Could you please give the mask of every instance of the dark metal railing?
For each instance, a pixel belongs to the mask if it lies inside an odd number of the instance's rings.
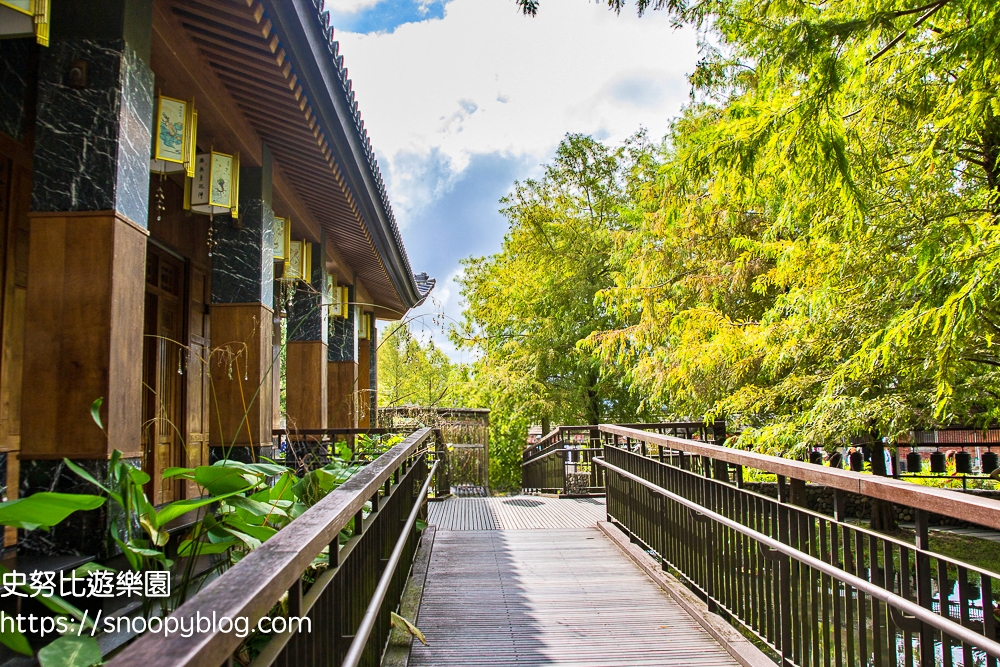
[[[247,617],[252,629],[262,616],[284,615],[278,603],[287,594],[287,615],[310,618],[311,630],[274,634],[253,659],[254,667],[274,665],[379,665],[390,631],[390,611],[396,610],[415,550],[417,537],[415,525],[434,477],[439,489],[447,482],[436,473],[442,470],[440,432],[422,428],[369,464],[191,598],[171,615],[186,619]],[[141,637],[108,664],[114,667],[195,667],[234,664],[234,655],[244,641],[234,633],[212,631],[189,636],[149,634]],[[340,531],[353,522],[355,529],[349,541],[340,545]],[[311,568],[318,559],[326,568]]]
[[[603,495],[604,491],[603,474],[598,466],[593,465],[593,459],[602,452],[600,430],[597,425],[559,426],[537,442],[525,448],[522,458],[522,490],[531,493],[543,493],[570,496]],[[707,425],[703,422],[673,422],[642,424],[627,424],[622,426],[649,432],[700,441],[714,441],[718,436],[720,445],[725,440],[725,422],[720,421]]]
[[[892,667],[971,666],[997,667],[1000,649],[994,592],[1000,585],[1000,575],[930,550],[927,527],[930,512],[953,516],[1000,529],[1000,503],[933,488],[615,426],[600,426],[605,452],[595,460],[604,469],[608,518],[661,560],[662,568],[675,576],[707,603],[709,610],[726,617],[782,665],[801,667]],[[913,508],[917,521],[915,542],[877,532],[845,520],[845,496],[849,492]],[[834,488],[835,513],[831,517],[792,503],[795,488],[811,482]],[[778,475],[778,500],[741,488],[746,467]]]
[[[300,471],[310,470],[328,464],[336,455],[337,445],[347,445],[357,461],[369,462],[389,450],[387,446],[380,447],[378,443],[387,441],[390,437],[408,435],[416,430],[412,428],[329,428],[325,429],[275,429],[272,433],[273,443],[277,460],[287,466]],[[367,443],[375,445],[367,448],[361,445]]]

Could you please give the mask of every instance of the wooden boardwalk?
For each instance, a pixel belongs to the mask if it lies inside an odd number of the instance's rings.
[[[606,518],[606,506],[603,498],[562,499],[538,496],[516,496],[512,497],[468,498],[452,498],[442,502],[433,502],[428,505],[429,523],[437,526],[439,530],[516,530],[589,527]]]
[[[431,505],[430,523],[438,522],[417,622],[430,646],[414,643],[409,664],[413,667],[497,667],[543,665],[585,667],[635,667],[647,665],[670,667],[736,667],[738,663],[593,525],[604,516],[603,503],[534,498],[544,504],[530,506],[490,503],[468,505],[473,499],[455,499]],[[558,519],[521,515],[510,507],[554,514]],[[585,527],[549,527],[541,524],[554,521],[585,523]],[[492,530],[472,530],[466,526],[492,520]],[[503,529],[508,525],[533,525],[543,529]],[[489,501],[516,500],[495,498]]]

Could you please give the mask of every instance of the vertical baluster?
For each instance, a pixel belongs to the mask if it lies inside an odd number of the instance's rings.
[[[831,577],[831,590],[833,622],[832,632],[833,638],[834,664],[838,667],[844,664],[844,656],[843,635],[846,624],[842,622],[842,595],[846,595],[848,589],[841,585],[837,579]],[[840,526],[836,523],[830,523],[830,536],[829,558],[831,563],[840,569],[844,569],[840,551]]]
[[[928,610],[932,610],[931,566],[929,554],[925,553],[929,550],[928,523],[928,511],[916,509],[914,514],[915,522],[916,544],[915,559],[917,595],[918,603]],[[920,632],[920,645],[921,667],[935,667],[934,631],[924,623]]]
[[[995,639],[997,635],[996,630],[996,622],[993,613],[993,609],[992,578],[986,574],[980,574],[980,585],[984,625],[984,635],[991,639]],[[987,655],[986,667],[997,667],[997,658]]]
[[[857,625],[854,621],[854,597],[856,593],[855,589],[844,583],[844,597],[846,644],[846,657],[845,664],[853,666],[859,664],[855,632]],[[852,534],[851,529],[844,523],[841,528],[843,555],[843,567],[846,573],[855,574],[854,565],[853,546],[850,538]]]
[[[960,623],[967,628],[971,626],[969,610],[971,602],[969,595],[968,568],[959,566],[957,572],[957,581]],[[962,641],[963,659],[963,666],[970,666],[974,664],[972,658],[972,646]]]
[[[950,604],[951,588],[947,574],[947,567],[944,560],[938,559],[937,564],[939,608],[941,616],[953,619],[951,613]],[[952,667],[953,661],[951,638],[946,633],[941,633],[941,644],[943,656],[943,662],[944,667]]]
[[[910,563],[910,551],[909,547],[899,546],[899,562],[900,596],[913,601],[914,595],[910,583],[911,566]],[[899,631],[903,638],[903,647],[904,651],[903,660],[903,664],[908,667],[914,664],[913,641],[913,634],[908,630],[901,627]]]
[[[868,665],[869,659],[867,620],[867,597],[862,591],[857,590],[857,625],[859,630],[858,635],[858,656],[862,665]],[[859,578],[871,580],[868,565],[870,561],[866,557],[864,534],[860,531],[854,531],[855,545],[854,553],[856,560],[856,574]]]

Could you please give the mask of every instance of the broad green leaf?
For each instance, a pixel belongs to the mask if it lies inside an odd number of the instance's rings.
[[[16,630],[9,628],[0,628],[0,642],[15,652],[30,656],[34,654],[25,636]]]
[[[162,478],[166,479],[178,476],[183,476],[187,479],[194,479],[193,475],[195,471],[195,468],[173,467],[167,467],[162,474]]]
[[[279,508],[275,505],[248,498],[238,496],[234,496],[226,500],[227,503],[248,512],[253,515],[262,517],[275,515],[282,516],[286,515],[285,511]]]
[[[195,481],[200,485],[208,490],[212,495],[219,496],[230,493],[246,491],[258,485],[261,481],[259,477],[249,473],[239,466],[201,466],[195,469]]]
[[[67,635],[59,638],[40,650],[37,657],[41,667],[92,667],[101,663],[103,658],[102,653],[95,639],[87,635],[79,636]]]
[[[59,523],[75,511],[96,509],[104,504],[106,498],[84,494],[71,494],[48,492],[39,492],[25,498],[0,503],[0,524],[31,530],[38,528],[49,528]]]
[[[261,526],[251,525],[245,522],[239,520],[234,517],[227,517],[223,523],[228,526],[253,537],[263,543],[277,532],[275,529],[265,526]]]
[[[177,501],[171,503],[155,514],[155,526],[161,527],[191,511],[217,502],[221,499],[227,498],[234,495],[239,491],[217,497],[209,496],[202,498]]]
[[[69,468],[79,476],[95,485],[99,488],[110,494],[113,492],[102,483],[95,478],[87,471],[72,461],[64,458],[63,461]]]
[[[197,548],[197,552],[199,556],[206,555],[211,555],[224,553],[234,546],[236,542],[233,538],[219,542],[200,542]],[[185,557],[192,555],[192,550],[195,544],[190,540],[185,540],[178,546],[178,556]]]

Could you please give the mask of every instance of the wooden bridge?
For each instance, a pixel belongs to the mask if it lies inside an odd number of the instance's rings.
[[[457,498],[430,504],[429,519],[434,534],[424,539],[431,552],[417,622],[429,645],[414,645],[409,666],[554,665],[625,667],[642,665],[735,667],[738,663],[689,615],[632,562],[596,525],[605,519],[604,500],[566,500],[523,496],[508,498],[470,499]]]
[[[257,637],[254,652],[233,633],[142,636],[109,663],[114,666],[327,665],[332,667],[464,665],[724,665],[802,667],[997,667],[1000,573],[933,550],[929,527],[944,519],[1000,530],[1000,501],[720,446],[722,424],[586,426],[531,448],[524,460],[525,489],[545,489],[533,495],[481,498],[449,498],[446,447],[432,429],[419,430],[378,458],[178,608],[173,615],[259,618],[273,613],[279,600],[288,615],[310,618],[311,629]],[[912,532],[872,532],[858,514],[873,503],[887,503],[916,522]],[[426,636],[427,646],[391,626],[391,611],[413,620]],[[360,529],[343,545],[337,535],[352,522]]]

